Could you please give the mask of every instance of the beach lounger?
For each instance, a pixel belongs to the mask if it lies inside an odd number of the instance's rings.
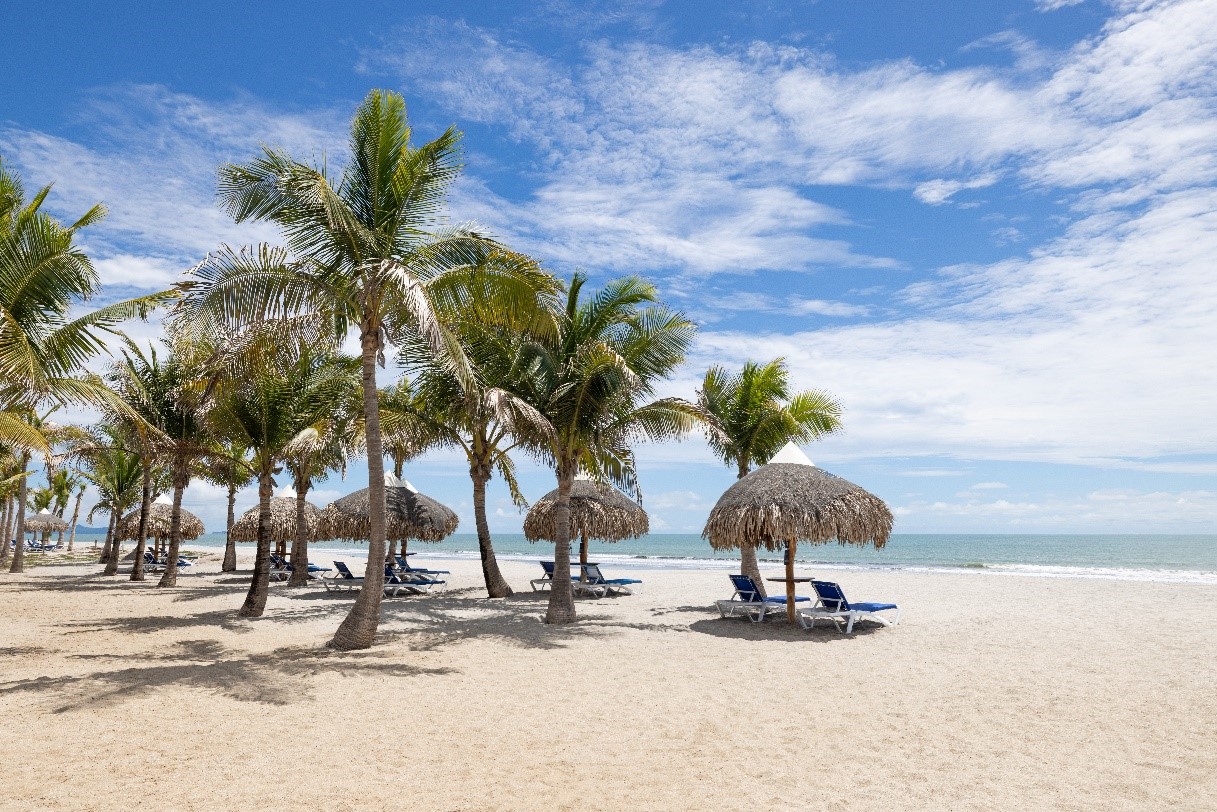
[[[438,580],[425,578],[396,571],[390,565],[386,565],[385,574],[384,593],[386,597],[395,597],[402,593],[414,595],[426,593],[434,586],[445,583]]]
[[[334,561],[335,568],[338,572],[332,577],[321,577],[327,591],[350,590],[360,589],[363,584],[364,578],[353,574],[344,562]]]
[[[767,614],[785,611],[787,600],[785,595],[761,598],[761,593],[751,577],[740,574],[728,575],[736,590],[730,599],[715,601],[722,618],[734,617],[741,614],[754,622],[762,622]],[[796,603],[809,602],[810,598],[803,596],[795,596]]]
[[[555,563],[551,561],[539,561],[543,569],[543,574],[541,578],[531,580],[530,584],[534,591],[542,591],[552,587]],[[577,595],[581,592],[593,595],[595,597],[602,597],[607,591],[607,587],[585,584],[578,577],[571,577],[572,587]]]
[[[403,571],[409,573],[422,575],[428,577],[436,575],[442,575],[452,574],[447,570],[438,570],[423,568],[412,567],[408,562],[404,556],[398,555],[396,558],[398,568]]]
[[[618,594],[629,595],[634,593],[630,587],[634,585],[642,585],[642,581],[637,579],[625,578],[608,579],[603,576],[597,564],[582,565],[582,571],[587,574],[586,580],[576,580],[577,588],[585,589],[589,587],[603,587],[606,594]]]
[[[885,626],[898,625],[900,618],[900,610],[896,604],[867,602],[861,603],[851,603],[845,597],[839,585],[832,582],[812,581],[818,597],[816,606],[799,610],[798,617],[801,624],[805,629],[812,629],[816,620],[821,618],[832,620],[840,632],[841,620],[846,620],[845,634],[851,634],[856,620],[866,619],[873,620]],[[895,618],[890,620],[876,613],[895,610]]]

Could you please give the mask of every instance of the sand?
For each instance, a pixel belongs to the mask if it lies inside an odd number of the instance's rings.
[[[446,561],[452,587],[442,595],[386,601],[378,646],[363,653],[339,654],[323,648],[353,598],[275,584],[264,619],[236,618],[248,575],[220,575],[214,556],[167,590],[100,577],[97,565],[40,565],[22,576],[0,575],[0,810],[338,810],[412,808],[443,810],[789,810],[1216,809],[1217,801],[1217,587],[1000,575],[830,571],[854,599],[895,600],[903,607],[903,623],[890,629],[867,624],[848,638],[825,626],[810,633],[778,623],[719,619],[712,603],[730,593],[724,571],[611,570],[646,580],[642,595],[579,602],[580,623],[558,628],[543,626],[544,598],[528,591],[537,565],[505,561],[502,569],[521,594],[505,602],[484,599],[476,561]]]

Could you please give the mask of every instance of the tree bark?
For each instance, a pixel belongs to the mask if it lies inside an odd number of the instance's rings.
[[[308,544],[309,540],[305,520],[306,497],[311,483],[305,479],[297,478],[295,484],[296,494],[296,535],[293,545],[291,562],[293,569],[287,585],[291,587],[306,586],[308,581]]]
[[[152,465],[150,459],[144,458],[142,462],[141,512],[137,534],[135,555],[130,580],[135,581],[145,581],[145,571],[144,552],[146,548],[148,524],[151,506],[152,481],[151,483]],[[118,557],[115,553],[116,562]]]
[[[111,511],[109,515],[106,536],[99,563],[108,564],[110,557],[113,552],[113,541],[116,519],[115,511]]]
[[[756,551],[756,545],[744,543],[741,547],[741,574],[750,577],[756,586],[761,598],[768,597],[759,569]],[[737,479],[741,479],[749,473],[749,464],[746,459],[742,459],[738,462],[737,473]]]
[[[486,512],[486,493],[487,477],[483,476],[483,472],[488,466],[476,466],[471,466],[471,475],[473,482],[473,497],[476,527],[483,574],[488,596],[492,598],[504,598],[512,596],[514,592],[501,573],[493,547]]]
[[[376,366],[379,347],[380,323],[370,318],[365,318],[361,331],[363,401],[369,472],[369,533],[368,560],[363,585],[351,609],[328,645],[340,650],[351,650],[368,648],[373,644],[379,620],[380,605],[383,598],[386,508],[383,445],[379,420]],[[367,300],[373,300],[375,290],[365,290]]]
[[[235,541],[231,537],[231,530],[235,522],[235,499],[237,490],[236,486],[230,484],[228,488],[228,504],[226,534],[226,543],[221,572],[231,572],[236,570],[236,552]]]
[[[550,598],[545,619],[546,624],[564,624],[573,622],[577,619],[570,576],[570,497],[576,466],[573,462],[560,460],[557,468],[558,488],[558,499],[555,505],[554,519],[556,527],[553,582],[550,591]]]
[[[238,614],[244,617],[259,617],[263,614],[268,595],[270,563],[270,502],[273,490],[272,473],[268,466],[259,472],[259,516],[256,553],[253,577],[245,600]]]
[[[26,505],[28,493],[28,477],[22,476],[18,487],[17,504],[17,516],[15,526],[15,538],[16,542],[9,573],[22,573],[24,569],[24,542]],[[24,452],[21,458],[21,473],[23,474],[27,471],[30,457],[29,452]]]
[[[178,565],[181,541],[181,508],[184,492],[189,483],[189,469],[187,460],[179,455],[174,462],[173,485],[174,489],[170,522],[170,534],[169,545],[163,573],[157,585],[159,587],[176,587],[178,572]],[[137,550],[137,559],[143,554]]]
[[[13,500],[12,496],[5,496],[4,501],[2,515],[0,515],[0,565],[6,563],[8,559],[11,539],[12,537],[9,530],[11,514],[13,505]]]
[[[385,559],[385,563],[391,565],[395,564],[396,551],[398,542],[394,539],[387,542],[387,551]]]
[[[785,568],[786,584],[786,605],[788,622],[792,624],[795,622],[795,596],[794,567],[795,555],[797,547],[797,540],[792,540],[787,543]]]
[[[79,520],[80,509],[85,489],[81,488],[77,494],[70,531],[68,542],[67,551],[72,552],[74,548],[74,541],[77,529],[77,525]]]

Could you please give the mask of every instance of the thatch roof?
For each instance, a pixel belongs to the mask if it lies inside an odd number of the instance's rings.
[[[69,523],[65,520],[45,510],[35,514],[26,516],[24,524],[26,532],[56,531],[67,528]]]
[[[570,499],[570,539],[586,538],[613,542],[643,536],[649,532],[649,518],[642,508],[615,488],[584,479],[576,479],[573,484]],[[522,527],[528,541],[554,540],[558,534],[555,516],[558,493],[556,489],[537,500],[527,514]]]
[[[147,532],[149,537],[164,541],[169,540],[172,509],[170,505],[154,502],[150,507]],[[205,533],[204,525],[197,516],[183,508],[181,512],[181,534],[183,539],[194,539]],[[137,537],[139,529],[140,509],[137,508],[125,516],[118,524],[117,534],[118,540],[132,540]]]
[[[737,481],[722,495],[710,513],[702,536],[716,549],[738,548],[745,544],[754,544],[772,551],[783,548],[789,540],[819,544],[835,540],[843,544],[874,544],[877,549],[883,547],[892,531],[893,517],[885,502],[855,484],[808,464],[777,462],[761,466]]]
[[[415,491],[411,487],[386,485],[386,541],[419,540],[437,542],[452,534],[458,526],[458,518],[455,512],[433,499]],[[366,540],[370,529],[369,506],[369,489],[365,488],[334,501],[322,511],[318,537],[328,539]]]
[[[296,497],[275,497],[270,500],[270,540],[274,542],[295,541],[297,528]],[[241,516],[233,525],[229,533],[229,538],[236,541],[247,542],[257,541],[259,509],[256,505]],[[321,510],[311,503],[306,501],[304,515],[307,540],[312,541],[318,540],[317,530],[320,524]]]

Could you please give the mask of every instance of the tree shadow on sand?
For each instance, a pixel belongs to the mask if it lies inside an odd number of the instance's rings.
[[[744,617],[722,618],[716,615],[712,618],[695,621],[687,628],[691,631],[718,637],[769,642],[814,644],[821,643],[846,642],[856,638],[867,636],[885,627],[880,624],[869,621],[860,621],[855,623],[852,634],[847,636],[837,631],[831,622],[821,621],[811,630],[804,630],[801,625],[788,623],[784,617],[773,617],[760,623],[755,623]]]
[[[270,652],[251,654],[230,650],[214,640],[179,641],[168,653],[142,653],[131,655],[76,655],[73,659],[102,662],[133,662],[138,664],[79,675],[34,678],[0,683],[0,696],[19,694],[46,695],[56,713],[115,705],[127,700],[171,686],[203,690],[239,701],[281,706],[311,698],[313,675],[325,673],[353,676],[372,674],[391,677],[413,677],[454,673],[449,668],[423,668],[386,660],[398,652],[383,649],[354,653],[342,653],[323,648],[285,647]]]

